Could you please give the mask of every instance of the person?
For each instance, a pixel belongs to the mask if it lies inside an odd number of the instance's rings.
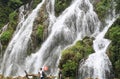
[[[59,79],[62,79],[62,71],[63,70],[59,69],[59,73],[58,76],[59,74]]]
[[[40,68],[40,73],[39,71],[40,77],[40,79],[44,79],[44,70],[43,72],[42,68]]]

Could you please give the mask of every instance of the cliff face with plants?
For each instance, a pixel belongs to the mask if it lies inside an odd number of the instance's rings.
[[[105,21],[107,17],[108,14],[112,15],[111,11],[115,9],[115,14],[119,16],[118,17],[117,19],[112,25],[109,29],[105,36],[105,38],[110,39],[111,41],[111,42],[108,49],[107,50],[107,54],[112,64],[113,71],[112,71],[114,78],[120,78],[120,14],[120,0],[91,0],[91,4],[92,3],[94,7],[94,11],[97,13],[98,17],[101,22],[101,26],[103,26],[99,29],[102,31],[103,30],[105,25],[106,25]],[[23,8],[25,9],[24,13],[26,19],[32,11],[42,0],[0,0],[0,43],[0,57],[1,57],[0,61],[1,63],[5,51],[9,43],[14,35],[15,31],[17,28],[16,27],[19,23],[19,8],[23,5],[27,5]],[[77,79],[78,77],[78,71],[79,65],[82,61],[87,59],[90,54],[94,52],[93,45],[93,43],[94,37],[85,37],[81,39],[83,40],[78,40],[76,43],[71,46],[69,46],[65,49],[61,51],[61,58],[58,65],[63,71],[63,76],[64,78],[69,77],[72,79]],[[48,19],[50,14],[48,11],[49,10],[45,7],[49,7],[51,6],[47,6],[47,2],[49,2],[49,0],[45,0],[45,1],[38,13],[38,15],[35,19],[32,30],[31,37],[28,44],[28,48],[26,52],[28,56],[35,52],[37,52],[41,46],[50,34],[52,29],[49,30],[50,19]],[[55,0],[55,5],[54,3],[55,11],[55,16],[56,18],[63,14],[62,12],[73,3],[73,0]],[[113,6],[113,5],[115,5],[114,9]],[[84,5],[81,7],[85,7]],[[55,50],[51,50],[49,51],[53,51]],[[63,39],[65,39],[64,36]],[[51,47],[53,47],[52,44]]]

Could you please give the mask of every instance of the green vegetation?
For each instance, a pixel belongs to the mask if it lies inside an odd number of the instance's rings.
[[[16,15],[15,11],[14,13],[15,9],[17,11],[18,8],[22,5],[28,3],[30,3],[32,0],[0,0],[0,29],[6,24],[10,21],[11,21],[11,18],[13,17],[10,17]],[[43,0],[33,0],[33,2],[32,8],[34,8],[38,5],[37,4],[41,2]],[[13,22],[11,23],[15,24],[15,22]],[[17,19],[16,18],[16,20],[17,20]],[[15,21],[15,20],[14,19],[14,21]]]
[[[72,0],[55,0],[55,9],[56,15],[58,15],[67,8],[70,4]]]
[[[6,0],[1,0],[0,5],[0,11],[1,9],[0,18],[0,29],[6,24],[9,22],[7,30],[4,32],[2,34],[0,38],[0,40],[2,44],[4,49],[5,49],[7,45],[12,37],[12,35],[14,31],[15,27],[16,28],[17,23],[18,19],[17,21],[18,15],[17,10],[15,11],[13,11],[19,7],[17,6],[21,6],[22,5],[20,1],[18,0],[8,0],[10,1]],[[19,4],[21,5],[18,5]]]
[[[42,0],[33,0],[33,3],[32,8],[34,9]]]
[[[5,49],[9,42],[12,37],[12,35],[17,25],[17,23],[18,19],[17,21],[18,13],[15,11],[13,12],[9,15],[8,19],[9,17],[8,21],[9,19],[9,22],[8,27],[6,31],[4,31],[0,37],[0,40],[3,46],[3,49]]]
[[[0,0],[0,29],[6,24],[8,23],[10,19],[9,18],[9,14],[10,14],[20,7],[22,5],[26,3],[26,1],[29,1],[27,0],[24,1],[24,0],[23,1],[19,0]]]
[[[16,11],[12,12],[9,16],[8,18],[10,19],[8,19],[9,21],[8,27],[6,31],[2,33],[1,37],[0,35],[0,40],[4,48],[6,47],[12,37],[12,35],[14,31],[15,27],[16,29],[17,21],[17,17],[18,15]]]
[[[23,4],[21,0],[9,0],[8,2],[8,6],[12,8],[10,9],[14,9],[14,10],[18,8]]]
[[[95,4],[95,11],[97,12],[98,16],[101,21],[104,21],[105,18],[108,13],[109,8],[110,10],[111,4],[111,0],[101,0]]]
[[[106,35],[107,38],[111,40],[112,40],[111,44],[109,48],[109,54],[108,55],[112,63],[114,72],[115,73],[115,77],[120,78],[120,17],[119,17],[109,30]]]
[[[93,48],[92,47],[92,39],[86,37],[86,38],[83,39],[83,41],[78,41],[75,45],[68,48],[63,51],[62,50],[62,55],[59,66],[63,71],[63,75],[66,77],[68,77],[68,75],[71,79],[75,79],[77,73],[78,73],[77,69],[78,70],[79,63],[81,59],[85,58],[90,54],[94,52]],[[9,23],[8,29],[4,32],[2,34],[0,37],[0,40],[4,48],[5,47],[6,47],[12,37],[12,35],[16,27],[17,23],[18,16],[17,9],[22,5],[31,2],[31,0],[0,0],[0,30],[6,23],[10,22]],[[108,39],[112,40],[111,44],[109,48],[108,55],[113,65],[113,69],[115,74],[115,77],[120,78],[120,18],[117,19],[117,20],[112,26],[107,33],[106,36]],[[40,15],[42,16],[36,18],[38,18],[38,21],[35,21],[38,27],[37,28],[33,34],[36,37],[34,38],[33,37],[34,43],[35,43],[33,47],[31,45],[30,53],[31,55],[31,51],[32,51],[37,47],[36,40],[38,44],[39,46],[40,44],[38,43],[42,43],[43,41],[43,35],[44,29],[47,29],[47,24],[45,23],[46,19],[47,18],[48,18],[46,10],[45,12],[45,7],[46,7],[44,4],[44,8],[42,8],[39,14]],[[111,1],[113,0],[98,0],[100,1],[95,4],[95,11],[97,12],[98,16],[101,21],[105,21],[104,20],[108,14],[108,11],[111,7]],[[57,16],[63,11],[71,4],[72,0],[55,0],[55,11]],[[116,12],[119,13],[120,13],[120,0],[115,0],[117,4],[116,7]],[[43,0],[33,0],[33,3],[32,8],[34,8],[38,5],[37,4],[41,2]],[[31,48],[35,47],[34,48],[34,49]],[[37,37],[37,40],[34,39],[36,39]]]
[[[10,1],[6,0],[0,0],[0,29],[6,24],[9,22],[9,14],[13,12],[15,10],[22,5],[22,1],[21,3],[20,0],[8,0]]]
[[[120,13],[120,0],[115,0],[117,4],[116,7],[116,13]]]
[[[9,41],[12,36],[13,30],[8,30],[4,32],[3,32],[0,38],[1,43],[4,45],[8,44]]]
[[[79,63],[81,59],[85,58],[90,54],[94,52],[94,51],[92,47],[92,40],[89,38],[87,37],[82,40],[84,41],[78,41],[75,45],[70,47],[66,49],[62,52],[62,55],[59,66],[62,70],[63,75],[66,77],[70,77],[71,79],[75,79],[76,75],[78,71],[77,72],[79,64]]]
[[[10,25],[14,27],[18,25],[17,24],[18,19],[17,21],[18,15],[19,14],[15,11],[11,13],[10,13],[9,17],[9,21]]]
[[[0,1],[0,29],[9,21],[8,16],[9,18],[9,14],[11,11],[10,7],[4,6]]]
[[[36,35],[40,43],[43,41],[43,35],[44,27],[42,25],[38,25],[37,34]]]

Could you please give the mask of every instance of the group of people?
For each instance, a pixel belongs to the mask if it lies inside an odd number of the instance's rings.
[[[44,69],[40,68],[39,72],[37,73],[39,74],[28,74],[25,70],[26,76],[28,79],[29,79],[28,75],[29,76],[37,77],[37,79],[45,79],[46,75],[44,71]],[[59,68],[58,79],[62,79],[62,70],[60,69]]]
[[[44,79],[45,75],[45,74],[42,68],[41,67],[38,73],[39,74],[29,74],[25,71],[27,79],[29,79],[29,77],[27,76],[39,77],[39,79]]]

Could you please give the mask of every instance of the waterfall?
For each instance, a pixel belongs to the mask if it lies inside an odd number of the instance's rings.
[[[113,73],[111,73],[112,69],[112,65],[106,53],[108,47],[111,41],[107,39],[104,38],[105,35],[108,30],[112,25],[115,21],[117,17],[116,18],[115,11],[114,9],[110,11],[112,12],[112,13],[108,15],[106,21],[106,25],[102,31],[98,34],[95,36],[95,40],[93,42],[93,46],[95,53],[94,53],[90,55],[89,56],[86,60],[81,63],[80,62],[79,69],[79,79],[85,79],[89,78],[98,79],[113,79]],[[112,6],[113,8],[115,7],[113,6]],[[114,3],[113,4],[114,6]]]
[[[11,41],[6,49],[2,64],[0,65],[2,66],[1,68],[2,74],[7,75],[13,75],[17,76],[20,75],[24,75],[24,70],[27,70],[27,72],[32,73],[38,73],[40,67],[48,66],[49,70],[48,70],[47,74],[56,75],[57,75],[58,70],[58,66],[61,55],[61,51],[65,49],[68,46],[72,44],[77,40],[83,39],[86,36],[90,36],[88,37],[95,36],[96,38],[94,41],[94,48],[97,53],[95,53],[89,56],[88,61],[87,59],[85,63],[79,70],[81,75],[82,74],[83,76],[78,78],[82,79],[86,77],[84,76],[89,76],[89,73],[85,72],[82,72],[85,70],[92,71],[91,73],[93,78],[98,77],[102,79],[103,74],[102,73],[101,71],[105,72],[106,69],[103,67],[105,64],[108,68],[110,64],[111,66],[111,64],[107,56],[104,52],[105,52],[110,42],[109,40],[105,39],[101,36],[100,35],[106,32],[100,32],[101,23],[98,18],[96,14],[93,9],[93,7],[90,1],[88,0],[74,0],[69,7],[64,10],[62,14],[58,17],[55,17],[54,6],[55,0],[47,0],[43,0],[28,16],[25,20],[24,16],[26,15],[23,15],[23,17],[19,23]],[[50,22],[48,28],[49,35],[38,51],[34,53],[29,56],[26,56],[26,51],[28,47],[29,46],[27,46],[30,39],[30,36],[32,32],[32,29],[33,23],[41,6],[45,1],[46,1],[47,5],[47,11],[49,15],[49,18]],[[102,63],[104,59],[105,60],[107,61],[107,63],[105,62],[104,65],[101,66],[101,61]],[[91,57],[96,58],[96,60],[97,61],[93,61]],[[91,67],[96,67],[96,70],[93,72],[93,69],[95,68],[91,68]],[[99,67],[102,70],[100,71],[99,72]],[[99,59],[99,63],[97,60],[97,59]],[[94,64],[97,62],[98,62],[98,64]],[[90,65],[90,67],[91,69],[88,69]],[[92,73],[98,73],[96,74],[92,75],[94,74]],[[109,71],[109,68],[106,70]],[[101,57],[103,58],[98,58]]]
[[[86,60],[81,63],[79,67],[79,79],[85,79],[89,78],[98,79],[113,79],[113,74],[111,73],[112,65],[106,53],[106,51],[111,41],[107,39],[104,38],[105,35],[107,31],[114,22],[116,17],[115,16],[114,10],[113,13],[114,16],[107,19],[106,21],[107,25],[106,26],[103,30],[102,32],[101,32],[96,36],[94,41],[93,42],[93,47],[95,51],[96,52],[90,55],[89,56]]]
[[[26,18],[24,17],[27,17],[29,13],[29,10],[25,10],[29,8],[29,5],[27,4],[25,5],[24,5],[19,8],[19,15],[18,20],[18,24],[14,33],[13,36],[17,34],[17,31],[18,33],[21,27],[22,27],[24,22]]]
[[[34,21],[37,16],[37,14],[41,6],[44,2],[44,0],[31,12],[31,15],[30,13],[26,19],[25,20],[25,16],[23,12],[24,12],[24,7],[20,8],[20,21],[14,34],[12,39],[9,44],[5,52],[3,60],[1,66],[1,73],[7,76],[10,75],[18,75],[22,73],[24,73],[22,69],[24,68],[24,65],[23,64],[25,59],[27,47],[28,41],[30,40],[30,36],[32,32],[32,28],[33,24]]]
[[[97,79],[95,78],[102,79],[112,79],[111,75],[112,76],[110,71],[111,67],[112,66],[110,61],[106,53],[107,48],[110,43],[110,40],[105,39],[104,36],[110,26],[113,24],[114,20],[114,19],[108,22],[110,23],[106,26],[102,32],[98,34],[93,42],[93,47],[95,51],[95,53],[91,54],[86,61],[81,64],[79,70],[79,75],[80,73],[79,78],[80,79],[90,78]]]
[[[96,14],[93,10],[93,6],[92,5],[89,1],[90,0],[74,0],[72,4],[57,18],[53,25],[52,25],[50,34],[39,50],[34,54],[26,58],[26,67],[28,72],[37,73],[40,67],[48,66],[49,67],[48,74],[55,75],[57,75],[57,72],[59,61],[61,54],[60,52],[66,47],[69,45],[71,45],[76,39],[80,38],[84,38],[86,36],[90,36],[90,35],[98,33],[100,24],[100,22]]]

